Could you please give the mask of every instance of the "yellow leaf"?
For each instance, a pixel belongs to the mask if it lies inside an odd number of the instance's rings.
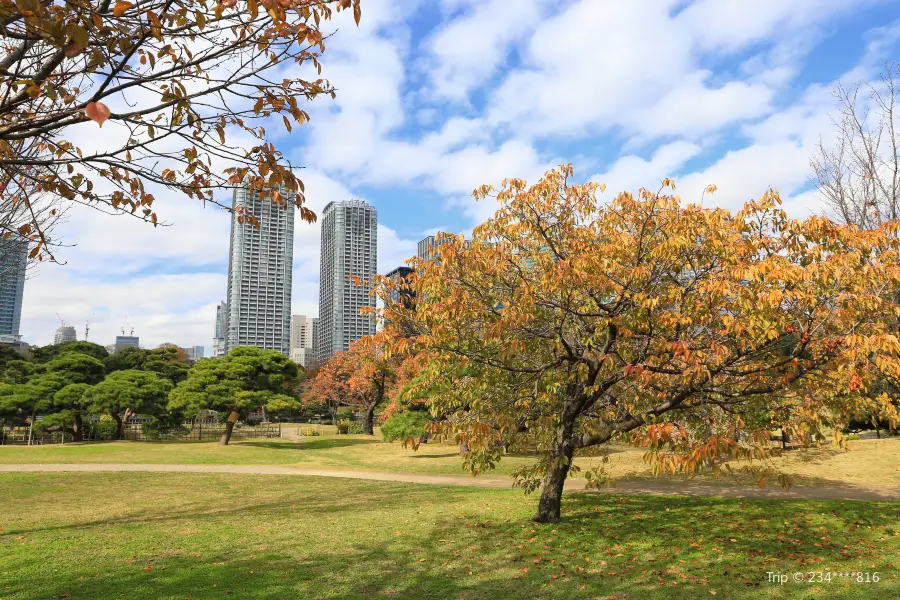
[[[113,14],[117,17],[121,17],[133,4],[126,0],[121,0],[115,4]]]

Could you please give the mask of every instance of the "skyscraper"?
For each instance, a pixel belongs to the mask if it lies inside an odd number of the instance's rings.
[[[404,281],[415,271],[407,266],[400,266],[389,272],[386,277],[395,281],[401,288],[391,292],[391,297],[394,302],[399,302],[408,307],[412,306],[415,302],[415,294],[412,290],[408,289],[408,285]]]
[[[261,199],[244,188],[234,190],[233,208],[256,216],[259,220],[259,228],[237,222],[241,213],[236,210],[232,216],[227,301],[227,317],[225,353],[239,346],[251,346],[275,350],[290,356],[290,321],[294,221],[294,193],[281,191],[287,198],[287,206],[279,206],[268,198]]]
[[[452,234],[440,233],[436,236],[428,236],[419,241],[417,245],[417,256],[420,262],[440,258],[439,246],[451,240]],[[471,246],[471,240],[465,240],[466,246]]]
[[[0,335],[11,336],[18,338],[20,331],[21,314],[26,273],[28,250],[28,243],[25,239],[14,236],[6,239],[0,238]]]
[[[292,360],[304,367],[308,367],[312,366],[314,355],[313,350],[318,318],[301,315],[293,315],[291,322],[291,337],[290,341],[291,355]]]
[[[77,334],[75,328],[72,326],[64,326],[64,325],[56,329],[53,345],[57,345],[67,341],[77,341]]]
[[[224,356],[226,353],[226,340],[228,308],[227,303],[223,301],[216,306],[216,312],[215,331],[213,341],[213,356],[216,357]]]
[[[114,351],[118,352],[128,347],[139,348],[139,336],[127,335],[122,335],[116,336],[114,347]]]
[[[304,315],[293,315],[291,323],[291,348],[312,348],[314,344],[313,330],[318,318],[314,317],[308,317]]]
[[[319,318],[316,342],[316,355],[319,362],[324,364],[334,353],[346,350],[353,341],[375,333],[376,325],[373,316],[358,313],[362,307],[375,307],[375,297],[369,295],[377,264],[377,210],[364,201],[350,200],[330,203],[323,210],[320,268]],[[358,285],[350,278],[357,278],[366,285]]]

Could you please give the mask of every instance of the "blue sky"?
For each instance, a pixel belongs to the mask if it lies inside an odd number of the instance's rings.
[[[683,200],[697,200],[704,186],[715,183],[719,191],[705,202],[733,208],[773,187],[780,191],[790,212],[799,217],[825,210],[808,183],[809,160],[820,137],[828,144],[836,104],[830,92],[834,85],[878,80],[882,60],[900,59],[900,0],[877,0],[365,0],[360,28],[344,13],[331,24],[337,30],[326,51],[323,74],[339,89],[336,100],[320,98],[308,107],[312,122],[279,139],[282,150],[301,166],[310,206],[318,212],[330,201],[354,197],[368,200],[379,209],[379,268],[385,273],[414,253],[417,240],[436,229],[467,233],[494,211],[491,203],[471,200],[474,187],[513,176],[533,180],[560,162],[573,162],[578,178],[605,181],[610,198],[615,192],[657,186],[663,177],[674,177]],[[158,195],[156,210],[171,226],[157,229],[124,218],[73,210],[59,233],[70,246],[60,253],[67,265],[42,265],[26,283],[22,332],[29,343],[50,343],[59,315],[83,334],[84,321],[94,313],[90,339],[106,345],[128,321],[149,348],[163,342],[210,346],[217,302],[224,298],[229,228],[228,214],[174,196]],[[293,312],[317,314],[319,226],[298,221],[295,242]]]

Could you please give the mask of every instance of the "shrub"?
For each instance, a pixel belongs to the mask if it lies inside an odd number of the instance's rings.
[[[364,434],[363,424],[356,422],[350,422],[348,426],[347,433],[350,434]]]
[[[94,425],[94,429],[95,439],[100,440],[112,440],[115,436],[117,425],[115,420],[110,415],[101,415],[98,420]]]
[[[337,425],[337,434],[347,434],[349,430],[350,425],[350,421],[346,419],[342,419]]]
[[[382,426],[381,430],[384,441],[389,442],[397,440],[405,441],[409,439],[419,439],[425,435],[424,428],[431,420],[427,414],[419,411],[408,411],[396,414],[386,421]]]
[[[316,429],[312,428],[299,428],[299,436],[321,436],[320,432]]]

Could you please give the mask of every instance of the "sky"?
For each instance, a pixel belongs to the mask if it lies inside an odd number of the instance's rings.
[[[705,186],[715,183],[717,192],[703,203],[733,209],[775,187],[792,217],[826,212],[810,182],[810,160],[820,139],[828,145],[838,105],[831,93],[835,85],[877,80],[884,60],[900,60],[900,0],[363,0],[363,18],[358,28],[346,12],[334,19],[322,72],[338,90],[336,99],[320,97],[306,107],[312,121],[275,141],[301,170],[309,207],[320,214],[326,203],[359,197],[379,210],[378,271],[385,274],[415,254],[416,241],[439,230],[467,234],[496,210],[493,201],[474,201],[472,189],[513,177],[536,181],[545,171],[563,163],[573,163],[577,179],[604,182],[610,199],[618,192],[657,187],[663,178],[673,177],[683,201],[698,201]],[[67,246],[56,252],[63,264],[43,264],[29,274],[25,289],[21,333],[30,344],[50,344],[61,319],[84,339],[84,323],[91,317],[90,340],[108,345],[123,328],[138,335],[146,348],[166,342],[211,347],[216,304],[225,298],[230,222],[228,212],[174,195],[158,195],[154,208],[168,227],[154,228],[133,218],[72,209],[55,234]],[[292,312],[315,316],[318,312],[320,223],[310,225],[296,219]]]

